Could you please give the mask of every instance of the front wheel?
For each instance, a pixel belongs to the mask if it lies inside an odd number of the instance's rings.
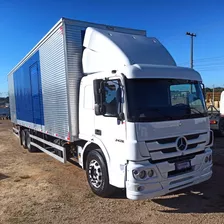
[[[88,181],[88,182],[93,192],[99,196],[104,197],[108,197],[114,193],[115,187],[109,184],[109,178],[106,163],[104,159],[98,151],[94,150],[92,152],[91,150],[87,156],[86,165],[86,173]]]

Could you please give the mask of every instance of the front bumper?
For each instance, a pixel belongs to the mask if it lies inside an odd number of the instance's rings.
[[[205,181],[211,178],[212,174],[212,161],[205,162],[206,156],[212,155],[212,149],[207,148],[204,153],[195,156],[191,161],[192,166],[194,168],[191,172],[187,172],[182,174],[174,175],[170,176],[168,175],[169,171],[175,170],[175,164],[171,164],[167,162],[158,163],[156,164],[152,164],[145,160],[143,163],[130,162],[127,167],[127,173],[126,190],[127,198],[134,200],[150,199],[159,196],[167,194],[171,192],[179,190]],[[132,171],[139,168],[146,169],[153,169],[157,175],[146,180],[142,180],[138,181],[132,176]]]

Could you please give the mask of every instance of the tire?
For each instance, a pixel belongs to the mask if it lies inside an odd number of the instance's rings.
[[[92,191],[97,195],[101,197],[107,197],[111,196],[114,192],[116,188],[109,184],[109,179],[108,172],[105,160],[104,159],[98,151],[94,150],[93,150],[88,153],[86,163],[86,171],[87,179]]]
[[[24,149],[27,149],[26,138],[26,132],[27,131],[23,130],[21,132],[21,143]]]
[[[32,152],[36,152],[37,151],[36,148],[31,145],[31,140],[29,131],[27,129],[26,134],[26,144],[28,151],[32,153]]]

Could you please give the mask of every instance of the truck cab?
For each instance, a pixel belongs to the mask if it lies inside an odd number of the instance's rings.
[[[84,49],[82,60],[83,72],[85,76],[81,79],[79,101],[79,139],[85,139],[91,147],[78,148],[79,164],[86,169],[88,181],[92,189],[96,194],[104,196],[114,187],[125,188],[128,199],[144,199],[162,195],[208,180],[212,174],[212,153],[213,135],[211,131],[203,94],[203,86],[200,74],[193,69],[177,67],[175,61],[163,45],[155,38],[149,38],[144,36],[132,35],[94,28],[87,28],[83,45]],[[96,153],[89,153],[90,148]]]

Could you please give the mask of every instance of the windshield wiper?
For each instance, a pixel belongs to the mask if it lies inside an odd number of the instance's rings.
[[[181,107],[178,109],[185,110],[189,110],[189,113],[188,113],[182,116],[185,117],[189,117],[191,114],[192,116],[191,111],[194,110],[194,114],[198,114],[204,117],[206,115],[197,109],[198,108],[188,106],[186,105],[185,107]]]
[[[174,119],[172,117],[161,112],[161,110],[157,108],[147,108],[147,110],[155,111],[156,112],[163,116],[164,118],[168,118],[170,120]]]
[[[196,108],[194,107],[190,107],[190,109],[195,111],[198,112],[194,114],[199,114],[203,116],[205,116],[205,113],[203,113]]]

